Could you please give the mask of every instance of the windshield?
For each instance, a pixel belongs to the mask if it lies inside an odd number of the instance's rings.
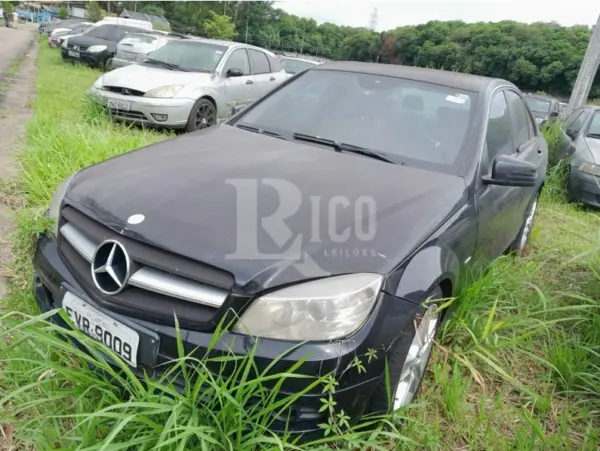
[[[311,70],[300,74],[298,78],[255,105],[239,118],[239,124],[277,133],[289,139],[293,133],[308,135],[362,147],[389,155],[390,159],[408,164],[446,172],[455,172],[467,133],[472,123],[476,101],[476,93],[417,81],[376,75],[326,70]]]
[[[532,111],[540,113],[547,114],[550,112],[550,101],[537,98],[530,97],[526,97],[525,99],[528,105]]]
[[[124,29],[121,29],[112,25],[101,25],[99,26],[95,26],[90,30],[86,34],[86,36],[93,37],[113,41],[117,41],[121,39],[128,32]]]
[[[148,59],[178,66],[186,70],[202,72],[211,72],[215,70],[223,55],[227,49],[226,47],[207,43],[174,41],[169,43],[148,55]]]
[[[156,43],[158,40],[158,38],[154,36],[141,34],[130,34],[120,42],[121,44],[126,43],[134,45],[139,43],[150,44]]]
[[[588,129],[587,134],[589,136],[597,138],[600,138],[600,112],[596,112],[593,117]]]
[[[285,71],[290,74],[295,74],[311,67],[315,65],[315,63],[308,62],[299,60],[289,59],[280,59]]]

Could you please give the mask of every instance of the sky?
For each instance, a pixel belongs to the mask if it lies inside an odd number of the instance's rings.
[[[275,2],[275,6],[295,15],[314,18],[318,23],[328,22],[359,27],[369,25],[373,10],[377,7],[377,31],[382,31],[405,25],[414,25],[434,20],[462,20],[466,22],[513,20],[529,23],[540,21],[555,21],[562,25],[569,26],[578,24],[589,25],[595,24],[600,13],[600,0],[594,0],[464,0],[460,1],[452,0],[390,0],[386,1],[350,0],[285,0]]]

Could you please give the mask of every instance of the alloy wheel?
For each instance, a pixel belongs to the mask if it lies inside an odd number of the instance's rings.
[[[436,333],[439,323],[440,316],[436,305],[433,304],[428,307],[417,328],[406,357],[394,395],[393,410],[397,409],[411,403],[415,397],[426,369],[433,346]]]
[[[212,107],[206,104],[201,104],[196,112],[195,119],[195,129],[203,129],[214,125],[215,119],[215,113]]]

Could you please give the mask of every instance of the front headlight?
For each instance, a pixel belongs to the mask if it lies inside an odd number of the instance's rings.
[[[103,76],[101,76],[94,82],[93,87],[98,89],[102,89],[103,87]]]
[[[67,47],[68,42],[68,38],[65,38],[62,42],[61,47],[66,49]]]
[[[169,86],[164,86],[152,89],[144,94],[144,97],[165,98],[171,98],[181,90],[183,86],[181,85],[167,85]]]
[[[88,52],[97,53],[103,51],[107,49],[107,46],[105,45],[91,45],[87,50]]]
[[[58,235],[58,224],[60,209],[62,202],[70,183],[75,175],[75,173],[65,179],[57,188],[54,194],[47,213],[49,218],[53,219],[54,223],[52,231],[55,237]]]
[[[384,278],[379,274],[360,273],[332,277],[300,284],[279,290],[256,299],[242,315],[232,331],[254,336],[277,339],[300,341],[322,341],[338,339],[350,335],[364,324],[374,306]]]
[[[600,165],[597,165],[589,162],[585,162],[580,165],[579,168],[580,171],[588,174],[596,176],[600,176]]]

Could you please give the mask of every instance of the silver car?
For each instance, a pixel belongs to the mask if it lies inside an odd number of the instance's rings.
[[[130,65],[113,70],[98,78],[89,91],[90,96],[101,105],[108,107],[109,113],[116,118],[144,125],[192,131],[208,127],[230,116],[234,107],[245,107],[268,92],[288,77],[278,59],[268,50],[241,43],[195,38],[172,41],[155,51],[148,54],[147,58],[138,64]]]
[[[112,68],[117,68],[143,61],[147,56],[147,54],[160,48],[170,42],[182,38],[172,35],[162,35],[158,33],[130,33],[117,44],[115,57],[112,60]]]
[[[293,57],[281,57],[280,60],[287,74],[293,75],[302,71],[310,68],[321,63],[311,60]]]

